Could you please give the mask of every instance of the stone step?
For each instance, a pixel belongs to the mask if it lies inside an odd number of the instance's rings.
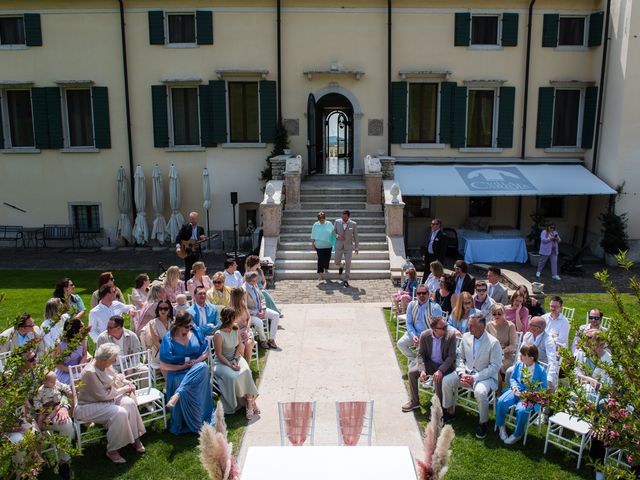
[[[317,278],[317,274],[316,269],[295,270],[281,269],[276,268],[275,273],[275,280],[300,279],[313,279]],[[390,278],[390,271],[386,269],[378,270],[367,269],[365,270],[352,270],[350,273],[350,280],[379,279]],[[335,282],[337,280],[337,272],[332,271],[329,276],[334,275],[336,276]]]
[[[352,272],[356,270],[388,270],[390,266],[389,260],[373,259],[362,259],[360,255],[356,256],[354,255],[352,259]],[[317,266],[317,259],[303,260],[289,260],[279,259],[277,262],[277,268],[285,270],[315,269]],[[330,270],[337,270],[334,264],[330,264]]]
[[[310,243],[308,243],[309,249],[307,250],[278,250],[276,260],[278,262],[285,260],[311,260],[315,261],[317,259],[317,255],[315,251],[310,249]],[[359,252],[358,259],[375,260],[388,260],[389,256],[388,250],[363,250]]]
[[[280,238],[281,242],[294,241],[309,241],[310,237],[309,232],[303,233],[285,233],[281,232]],[[358,236],[360,243],[364,241],[374,241],[381,242],[386,240],[386,235],[383,233],[360,233],[359,231]]]
[[[283,213],[283,218],[299,218],[299,217],[317,219],[317,214],[320,210],[316,209],[312,210],[310,209],[302,208],[299,210],[287,210],[286,207]],[[358,223],[358,218],[363,217],[378,217],[383,218],[385,214],[381,211],[370,211],[362,209],[363,210],[350,210],[351,218]],[[330,220],[340,218],[343,210],[341,210],[330,208],[322,209]]]
[[[295,225],[287,224],[281,226],[281,235],[289,234],[293,234],[297,233],[310,235],[311,231],[311,225],[301,225],[297,222]],[[358,224],[358,234],[369,233],[376,233],[385,234],[385,224],[371,224],[364,222]]]
[[[312,201],[322,202],[335,199],[337,197],[343,201],[351,201],[366,202],[366,193],[346,193],[342,191],[330,191],[321,191],[301,192],[300,198],[301,202]]]
[[[336,203],[335,199],[331,199],[335,201],[328,201],[315,203],[311,202],[301,202],[301,209],[306,210],[325,211],[325,209],[329,209],[337,207],[343,209],[339,211],[348,210],[352,211],[357,210],[366,210],[366,202],[353,202],[355,203],[344,202]]]
[[[302,251],[310,249],[310,242],[308,238],[303,241],[294,241],[296,240],[283,241],[281,236],[281,239],[279,243],[278,252],[283,251]],[[372,250],[376,251],[387,250],[387,245],[386,241],[372,241],[368,240],[366,241],[360,241],[359,244],[360,251],[367,251]]]
[[[287,214],[290,212],[286,212],[282,219],[282,227],[293,225],[299,226],[303,226],[310,231],[312,226],[318,219],[314,216],[305,218],[297,217],[291,217]],[[357,222],[360,228],[367,225],[385,225],[385,220],[383,215],[376,216],[358,217]],[[334,218],[328,218],[328,221],[334,222]]]

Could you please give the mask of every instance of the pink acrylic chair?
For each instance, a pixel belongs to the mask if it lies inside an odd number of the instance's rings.
[[[303,446],[309,437],[309,445],[314,445],[314,438],[316,415],[316,401],[311,402],[278,402],[278,408],[280,432],[281,446],[285,445],[287,439],[291,445],[298,446]]]
[[[339,445],[353,446],[357,445],[361,437],[367,437],[368,446],[371,446],[373,417],[373,400],[369,401],[362,401],[342,402],[336,401],[336,410],[337,428]]]

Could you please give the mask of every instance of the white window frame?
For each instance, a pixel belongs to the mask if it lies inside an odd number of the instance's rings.
[[[0,120],[2,123],[2,130],[4,142],[4,150],[16,152],[24,151],[25,152],[31,152],[36,151],[35,138],[35,130],[33,108],[33,101],[31,88],[0,88]],[[31,117],[33,141],[33,146],[28,146],[14,147],[12,144],[10,119],[8,109],[7,91],[13,91],[16,90],[28,90],[31,104]]]
[[[482,12],[474,13],[472,12],[470,16],[469,33],[469,48],[479,50],[493,50],[502,48],[502,13],[498,13]],[[497,35],[496,44],[475,44],[472,42],[473,36],[473,17],[497,17]]]
[[[460,151],[477,151],[501,151],[503,150],[497,147],[499,108],[499,87],[468,87],[467,89],[465,117],[465,148]],[[468,132],[468,111],[470,94],[471,90],[480,90],[493,91],[494,93],[493,109],[492,128],[492,135],[491,146],[487,147],[467,146]]]
[[[200,114],[200,90],[197,85],[186,85],[182,86],[178,85],[168,85],[167,87],[169,90],[167,97],[168,120],[169,138],[169,148],[174,149],[202,149],[202,130]],[[198,126],[199,131],[198,132],[199,143],[191,145],[176,145],[174,135],[174,125],[173,110],[172,95],[173,89],[189,89],[187,88],[196,89],[196,90]]]
[[[198,46],[197,29],[197,20],[195,11],[170,11],[166,12],[165,11],[164,20],[165,42],[165,46],[171,48],[194,48]],[[178,15],[192,15],[194,23],[194,42],[174,43],[170,42],[169,27],[169,17]]]
[[[0,18],[18,18],[22,20],[24,40],[24,43],[16,44],[4,44],[0,43],[0,49],[23,49],[28,48],[26,41],[27,41],[26,36],[26,29],[24,19],[24,15],[0,15]]]
[[[581,148],[583,129],[583,121],[585,102],[586,89],[583,87],[555,87],[553,102],[553,113],[551,129],[551,143],[552,141],[551,149],[568,149],[573,150]],[[555,125],[556,103],[556,94],[558,90],[576,90],[580,91],[576,138],[576,145],[562,146],[553,145],[553,134]]]
[[[98,217],[99,229],[101,232],[104,228],[103,220],[102,203],[97,201],[77,201],[75,202],[68,202],[68,206],[69,224],[75,226],[74,210],[73,207],[76,206],[98,206]]]
[[[557,34],[556,38],[557,48],[561,50],[576,50],[574,49],[582,50],[588,48],[589,28],[589,15],[559,15],[558,28]],[[560,44],[560,27],[561,25],[560,20],[563,18],[582,18],[584,22],[583,37],[583,41],[581,45],[564,45]]]
[[[406,117],[405,122],[406,128],[404,142],[400,148],[411,149],[429,148],[440,149],[445,148],[445,144],[441,143],[440,136],[441,95],[442,81],[439,80],[435,81],[432,79],[419,79],[415,80],[406,81]],[[436,131],[435,143],[411,143],[408,141],[409,127],[410,87],[408,86],[412,83],[418,83],[437,84],[437,90],[436,94],[437,98]]]
[[[96,138],[93,105],[93,89],[89,86],[79,86],[77,87],[61,87],[61,99],[62,117],[63,139],[64,151],[79,151],[96,150],[95,144]],[[69,124],[67,96],[67,92],[71,90],[89,90],[91,112],[90,115],[93,135],[93,145],[71,146]]]
[[[225,79],[225,91],[226,111],[227,133],[227,142],[222,146],[229,148],[259,148],[266,147],[266,143],[262,139],[261,104],[261,85],[258,79],[244,77],[246,78],[231,78]],[[231,127],[230,122],[231,118],[230,111],[230,94],[229,83],[239,83],[237,82],[250,83],[257,83],[258,89],[258,132],[259,134],[257,142],[231,142]]]

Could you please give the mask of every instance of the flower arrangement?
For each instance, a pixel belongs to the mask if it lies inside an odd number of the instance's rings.
[[[200,430],[199,439],[200,459],[203,466],[208,473],[211,480],[240,480],[240,472],[238,467],[232,454],[232,444],[227,443],[227,435],[226,424],[224,418],[224,410],[221,402],[218,402],[216,410],[216,419],[215,428],[206,422]]]
[[[420,480],[430,480],[443,479],[448,470],[448,464],[451,454],[450,446],[455,436],[452,426],[448,425],[441,428],[442,410],[438,397],[434,395],[431,400],[431,419],[425,430],[424,447],[425,445],[425,461],[417,460],[418,468],[418,473]]]

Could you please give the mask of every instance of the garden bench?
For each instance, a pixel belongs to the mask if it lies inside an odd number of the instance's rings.
[[[25,247],[23,227],[21,226],[0,226],[0,241],[7,241],[14,242],[17,249],[18,247],[18,242],[21,241],[23,249]]]
[[[42,243],[45,248],[47,247],[47,241],[66,241],[70,240],[73,248],[75,248],[76,242],[76,233],[74,228],[72,225],[56,224],[45,224],[42,231]]]

